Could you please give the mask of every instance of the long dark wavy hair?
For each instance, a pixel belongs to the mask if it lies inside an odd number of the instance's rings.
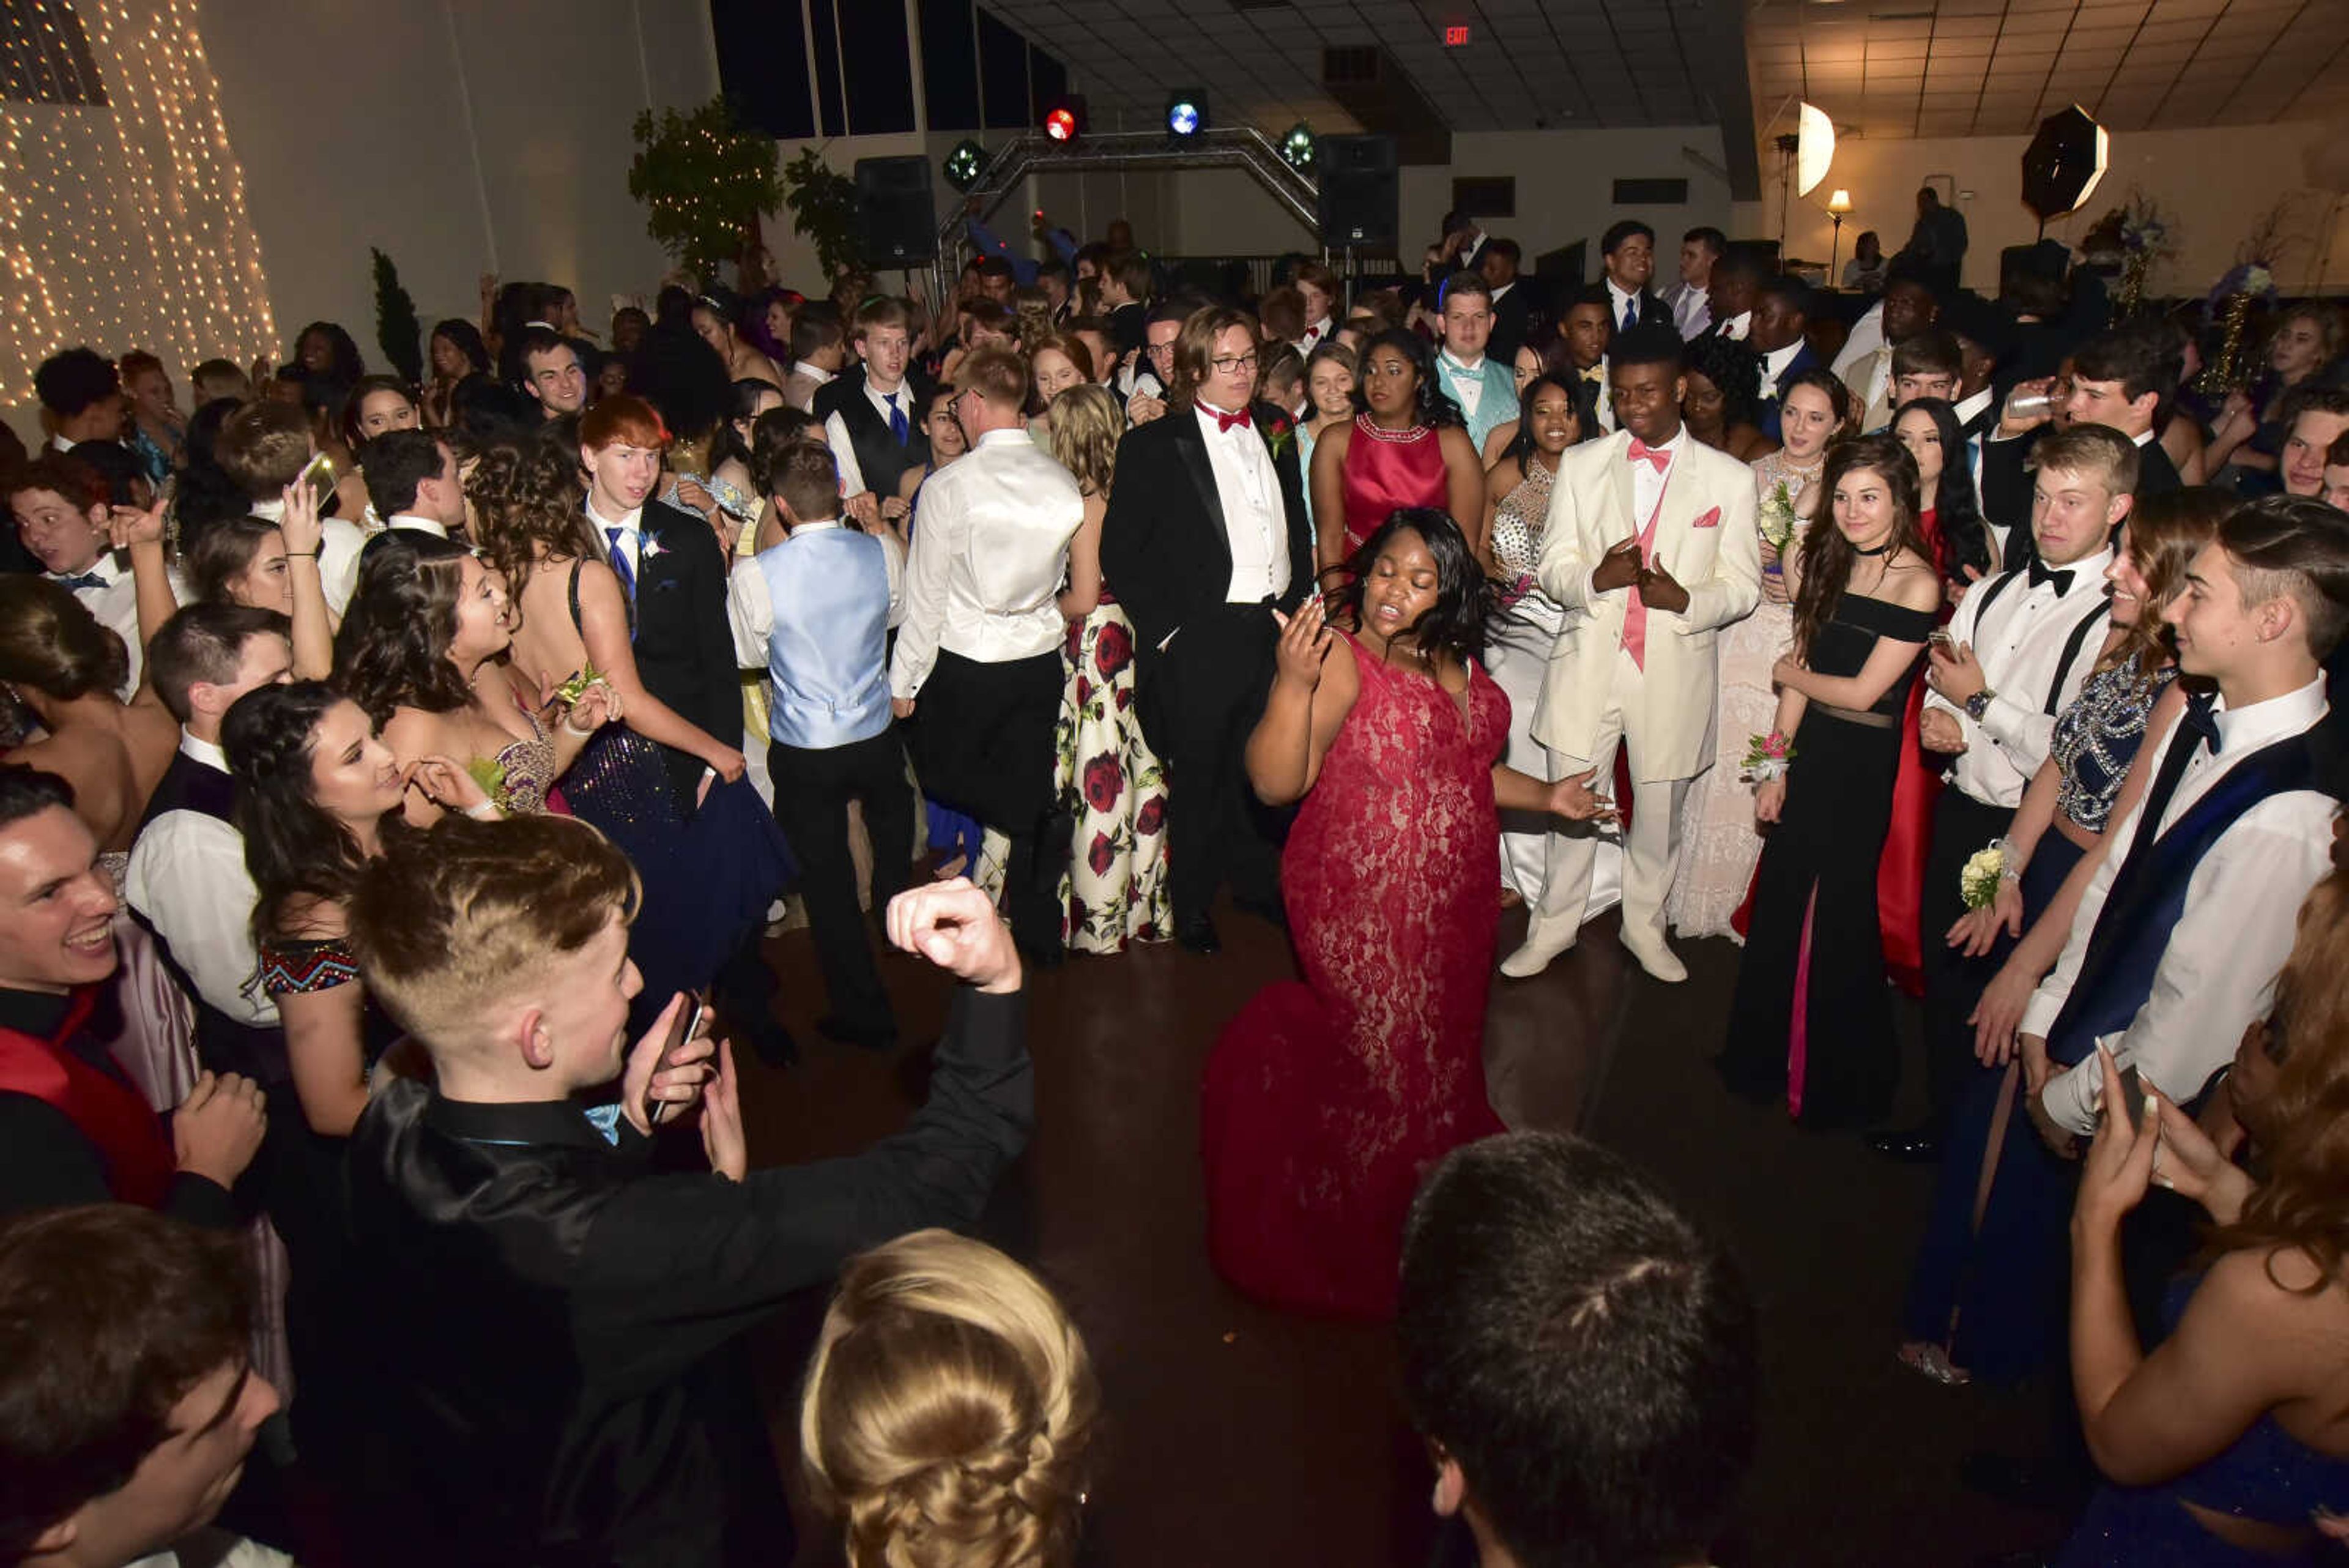
[[[1438,653],[1448,653],[1464,666],[1484,654],[1492,608],[1492,587],[1456,522],[1438,507],[1396,508],[1333,575],[1342,574],[1339,586],[1325,594],[1325,602],[1333,614],[1340,614],[1358,630],[1363,623],[1364,582],[1382,548],[1393,535],[1407,529],[1419,534],[1438,566],[1437,601],[1405,633],[1433,662]]]
[[[1528,381],[1520,397],[1516,432],[1503,456],[1516,459],[1522,470],[1532,462],[1536,445],[1532,432],[1532,412],[1536,398],[1544,387],[1555,388],[1566,394],[1575,420],[1575,433],[1568,446],[1589,440],[1597,423],[1586,411],[1578,379],[1556,370],[1545,369]]]
[[[1381,348],[1394,348],[1413,366],[1417,379],[1413,417],[1415,424],[1434,427],[1465,427],[1465,419],[1457,404],[1442,389],[1435,374],[1434,351],[1427,342],[1410,329],[1398,327],[1383,330],[1361,348],[1353,401],[1358,415],[1370,411],[1365,384],[1371,358]]]
[[[1912,456],[1895,436],[1880,432],[1849,439],[1832,446],[1820,482],[1822,514],[1804,534],[1800,559],[1800,582],[1793,605],[1795,645],[1799,655],[1807,658],[1819,629],[1832,618],[1859,556],[1832,516],[1833,494],[1845,475],[1859,470],[1878,473],[1890,491],[1894,511],[1893,532],[1888,545],[1893,553],[1905,549],[1930,562],[1919,521],[1919,474]]]
[[[457,628],[455,612],[462,579],[462,563],[471,553],[463,545],[413,530],[395,530],[378,536],[364,551],[357,585],[335,642],[335,683],[379,726],[388,721],[396,708],[405,706],[433,712],[457,711],[472,703],[471,690],[448,654]]]
[[[237,701],[222,718],[222,743],[235,785],[232,817],[243,840],[246,863],[260,895],[253,914],[253,930],[258,938],[285,934],[283,918],[289,901],[305,897],[339,905],[348,898],[368,864],[357,838],[344,823],[321,809],[315,802],[313,771],[315,733],[321,717],[347,697],[323,681],[307,680],[256,688]],[[383,826],[388,836],[404,827],[396,812],[388,815]]]
[[[1893,418],[1894,427],[1913,410],[1932,419],[1943,456],[1943,467],[1936,486],[1935,524],[1939,538],[1939,557],[1935,565],[1946,579],[1963,583],[1965,566],[1987,575],[1995,566],[1992,536],[1982,515],[1966,450],[1966,436],[1949,400],[1921,397],[1901,406]]]

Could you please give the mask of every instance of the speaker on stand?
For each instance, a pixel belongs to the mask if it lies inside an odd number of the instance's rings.
[[[1389,135],[1322,136],[1315,145],[1319,179],[1317,214],[1325,249],[1393,253],[1399,244],[1399,180],[1396,141]]]
[[[936,228],[929,158],[921,155],[859,159],[854,167],[857,198],[857,242],[865,263],[874,267],[908,267],[932,260],[936,252]]]

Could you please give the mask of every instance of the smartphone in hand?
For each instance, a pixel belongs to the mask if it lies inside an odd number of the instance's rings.
[[[659,1074],[671,1066],[677,1055],[699,1030],[707,1012],[708,1002],[698,995],[688,993],[688,1004],[678,1009],[652,1073],[647,1077],[641,1109],[641,1119],[647,1128],[657,1128],[669,1103],[654,1098],[653,1083]]]

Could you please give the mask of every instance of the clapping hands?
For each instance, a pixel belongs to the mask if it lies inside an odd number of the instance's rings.
[[[1293,616],[1285,616],[1277,609],[1272,612],[1281,630],[1276,649],[1276,680],[1311,691],[1319,688],[1324,661],[1334,641],[1334,635],[1326,625],[1326,609],[1319,595],[1309,598]]]

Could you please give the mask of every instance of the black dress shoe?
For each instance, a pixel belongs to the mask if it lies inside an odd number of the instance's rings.
[[[1868,1147],[1878,1155],[1904,1163],[1931,1163],[1940,1159],[1942,1147],[1938,1127],[1932,1124],[1923,1124],[1913,1127],[1896,1129],[1874,1135],[1868,1139]]]
[[[858,1023],[834,1014],[826,1014],[816,1021],[815,1026],[819,1033],[834,1042],[877,1053],[885,1053],[895,1048],[898,1041],[897,1031],[893,1023],[874,1024]]]
[[[1204,955],[1212,955],[1221,950],[1221,944],[1214,924],[1208,917],[1203,915],[1182,922],[1176,930],[1176,940],[1181,946],[1193,952]]]

